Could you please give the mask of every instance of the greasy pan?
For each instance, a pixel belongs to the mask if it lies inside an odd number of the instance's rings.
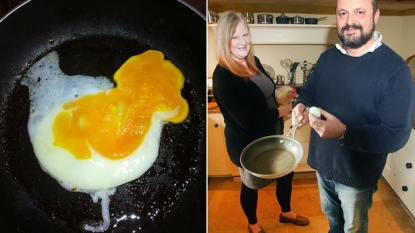
[[[185,122],[181,124],[166,124],[162,133],[159,155],[152,167],[138,179],[118,187],[117,192],[111,197],[110,208],[110,226],[107,232],[202,232],[206,230],[205,215],[206,207],[205,152],[205,70],[206,58],[205,45],[206,31],[205,20],[198,14],[180,2],[171,0],[157,1],[119,0],[115,1],[91,0],[34,0],[25,2],[0,20],[0,197],[0,232],[37,232],[48,233],[85,232],[83,228],[84,224],[100,223],[102,219],[100,204],[94,204],[88,194],[67,191],[41,169],[34,154],[27,131],[29,108],[28,89],[19,82],[28,67],[50,51],[59,51],[61,69],[69,75],[81,74],[91,76],[111,76],[129,57],[151,49],[159,50],[182,71],[186,79],[182,93],[189,103],[190,112]]]

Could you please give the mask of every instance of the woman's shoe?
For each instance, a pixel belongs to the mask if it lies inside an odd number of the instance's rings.
[[[292,223],[301,226],[305,226],[309,224],[309,220],[306,218],[302,216],[297,214],[295,219],[290,218],[286,217],[285,217],[280,214],[279,219],[280,222],[283,223]]]
[[[250,233],[254,233],[250,227],[248,224],[248,232]],[[260,229],[259,233],[265,233],[265,232],[262,228],[261,226],[261,231]]]

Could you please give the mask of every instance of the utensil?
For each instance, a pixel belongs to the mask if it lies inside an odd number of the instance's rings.
[[[291,59],[285,59],[280,61],[281,66],[287,70],[288,73],[290,69],[292,65],[292,63],[293,63]]]
[[[201,78],[206,76],[206,21],[196,13],[178,1],[138,1],[122,0],[116,1],[84,0],[27,0],[0,20],[0,94],[0,187],[2,191],[0,195],[0,227],[2,232],[84,232],[83,226],[86,220],[93,220],[92,225],[102,220],[100,204],[94,204],[88,194],[67,191],[55,180],[43,171],[35,157],[27,130],[29,107],[28,90],[18,82],[30,65],[49,52],[55,50],[60,52],[62,69],[69,75],[80,74],[91,76],[101,76],[111,77],[117,68],[130,57],[150,49],[156,49],[162,51],[167,59],[176,65],[182,72],[185,78],[182,94],[189,104],[189,117],[185,122],[177,125],[169,124],[164,126],[157,160],[145,174],[136,180],[120,186],[112,197],[110,205],[111,225],[108,231],[114,233],[129,232],[139,229],[146,232],[202,232],[206,230],[205,212],[206,208],[206,126],[206,79]]]
[[[270,78],[273,79],[275,78],[275,72],[273,68],[269,65],[265,64],[262,64],[263,67]]]
[[[286,14],[282,13],[281,14],[281,15],[276,17],[276,23],[279,24],[289,24],[290,22],[290,17],[284,15]]]
[[[297,15],[293,17],[292,17],[290,22],[292,23],[290,24],[304,24],[304,17],[299,17],[301,16]]]
[[[277,85],[281,85],[285,83],[285,77],[281,75],[277,75],[276,78],[276,83]]]
[[[249,24],[253,24],[254,22],[254,17],[252,12],[243,12],[242,15],[245,21]]]
[[[318,21],[321,21],[326,19],[328,17],[323,17],[319,18],[305,18],[305,24],[318,24]]]
[[[273,15],[271,14],[257,14],[257,23],[260,24],[272,24],[273,22]]]
[[[209,8],[208,13],[208,23],[209,23],[213,24],[218,22],[219,18],[219,15],[217,11],[211,10]]]
[[[263,137],[252,142],[245,147],[241,154],[241,158],[240,159],[242,167],[253,175],[265,179],[275,179],[288,174],[296,168],[304,156],[304,150],[302,144],[293,138],[297,127],[298,127],[300,120],[293,127],[288,135],[292,135],[293,137],[280,135],[275,135]]]

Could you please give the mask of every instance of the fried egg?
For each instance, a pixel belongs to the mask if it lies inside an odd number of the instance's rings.
[[[59,56],[57,52],[50,52],[30,68],[21,83],[29,87],[31,106],[28,124],[28,131],[35,154],[43,170],[55,179],[65,188],[70,191],[89,193],[95,203],[101,198],[103,222],[100,226],[85,225],[87,231],[105,231],[109,226],[109,197],[116,192],[116,187],[138,178],[149,169],[157,158],[162,128],[166,122],[178,123],[184,121],[189,111],[187,101],[180,95],[184,80],[184,76],[174,64],[164,59],[164,55],[160,51],[150,50],[130,58],[114,73],[115,86],[107,77],[93,77],[82,75],[68,76],[59,68]]]

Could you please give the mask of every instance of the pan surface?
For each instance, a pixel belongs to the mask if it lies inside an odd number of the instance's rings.
[[[300,142],[288,136],[277,135],[273,135],[260,138],[252,142],[245,147],[241,154],[241,164],[243,168],[255,176],[266,179],[273,179],[281,177],[289,173],[295,169],[303,158],[304,150]]]
[[[30,103],[27,87],[20,84],[20,80],[31,65],[51,51],[57,51],[60,56],[60,67],[68,75],[106,76],[111,79],[115,71],[130,57],[150,49],[158,50],[164,53],[165,57],[178,67],[185,76],[185,82],[182,92],[183,97],[188,101],[190,110],[188,118],[182,124],[166,124],[162,132],[159,155],[152,167],[138,179],[118,187],[110,202],[110,226],[107,232],[204,232],[206,228],[206,178],[205,93],[206,55],[205,47],[206,33],[206,22],[202,17],[178,1],[169,0],[157,1],[119,0],[115,1],[97,0],[34,0],[25,2],[0,20],[0,197],[0,232],[43,232],[85,232],[83,228],[84,224],[99,224],[102,220],[100,204],[93,203],[89,194],[69,192],[62,188],[56,181],[42,170],[34,154],[27,130]]]

